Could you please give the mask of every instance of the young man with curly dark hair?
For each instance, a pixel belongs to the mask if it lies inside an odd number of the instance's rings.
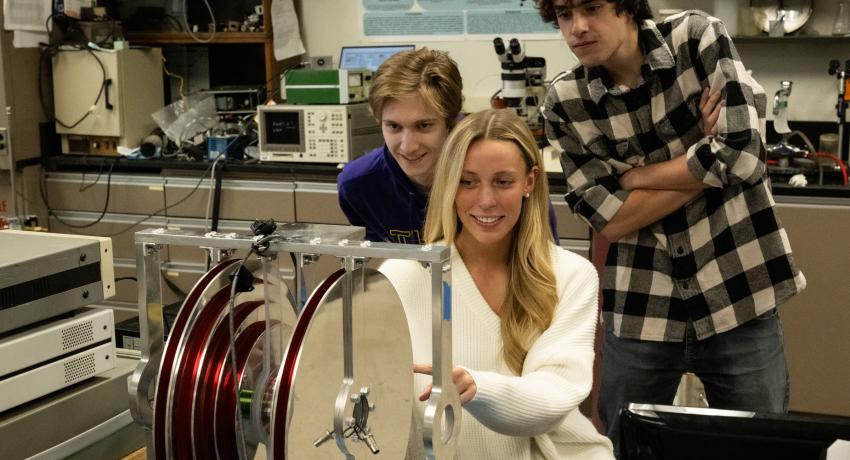
[[[765,90],[748,74],[722,22],[700,11],[684,11],[655,24],[647,0],[537,0],[542,18],[557,25],[580,65],[551,85],[544,108],[548,141],[560,152],[568,190],[566,199],[572,210],[611,243],[602,282],[604,338],[599,412],[609,438],[618,443],[618,413],[628,402],[672,404],[682,373],[693,372],[701,378],[711,407],[781,413],[787,409],[788,381],[781,326],[775,308],[805,287],[805,278],[794,262],[788,238],[775,212],[765,164]]]

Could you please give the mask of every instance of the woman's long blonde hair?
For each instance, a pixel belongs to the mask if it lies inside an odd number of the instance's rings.
[[[510,276],[506,298],[501,308],[501,333],[503,344],[502,354],[507,366],[517,375],[521,374],[525,357],[532,342],[550,325],[557,301],[556,283],[550,255],[551,233],[548,223],[549,215],[549,199],[548,186],[542,163],[542,156],[532,135],[525,123],[510,109],[482,111],[468,116],[455,127],[446,141],[436,167],[435,177],[430,196],[425,225],[425,241],[429,243],[441,241],[453,245],[460,227],[455,204],[455,199],[468,149],[476,141],[487,139],[512,142],[519,147],[526,165],[526,174],[536,167],[541,171],[528,198],[524,199],[519,219],[514,229],[509,262]]]

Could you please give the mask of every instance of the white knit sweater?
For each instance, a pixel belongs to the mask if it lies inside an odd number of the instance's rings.
[[[500,318],[490,309],[475,285],[460,255],[453,247],[451,261],[453,363],[469,370],[477,385],[476,396],[464,406],[458,449],[458,459],[550,459],[613,459],[611,441],[598,433],[587,418],[580,413],[578,406],[589,394],[592,382],[593,346],[597,317],[598,280],[595,269],[587,260],[552,244],[551,250],[559,300],[551,325],[532,345],[526,357],[521,376],[512,375],[501,356]],[[380,269],[395,286],[406,312],[412,338],[414,363],[431,363],[430,276],[417,262],[392,260],[384,263]],[[429,376],[416,375],[414,392],[418,396],[430,380]],[[409,457],[418,458],[421,454],[421,443],[413,443],[418,452],[408,453]],[[413,418],[421,424],[423,407],[420,403],[419,414]],[[415,439],[421,439],[421,433],[414,433]]]

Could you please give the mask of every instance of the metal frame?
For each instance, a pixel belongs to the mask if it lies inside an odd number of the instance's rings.
[[[432,338],[433,384],[431,396],[425,406],[423,439],[426,455],[431,459],[453,458],[460,425],[461,410],[459,396],[452,380],[450,283],[450,248],[443,246],[422,246],[349,240],[350,236],[359,233],[358,227],[312,224],[279,224],[277,238],[268,243],[268,249],[263,252],[264,275],[278,276],[277,255],[283,252],[296,254],[299,261],[303,255],[328,255],[340,258],[347,274],[352,273],[368,259],[397,259],[417,261],[430,268],[432,292]],[[208,248],[213,251],[248,250],[258,239],[247,235],[190,232],[177,230],[155,229],[137,232],[135,236],[139,293],[138,297],[141,349],[141,360],[128,382],[130,410],[134,420],[146,430],[149,459],[153,456],[153,395],[164,346],[164,334],[160,277],[160,251],[163,246],[188,246]],[[351,377],[350,337],[345,338],[345,377]],[[344,318],[350,320],[352,283],[347,281],[344,301],[347,314]],[[337,404],[349,404],[351,389],[343,384]],[[282,358],[275,344],[266,344],[274,359]],[[301,264],[296,264],[296,291],[302,282]],[[296,311],[301,311],[303,301],[296,292]],[[267,301],[275,302],[278,292],[267,294]],[[342,426],[342,419],[333,424]],[[345,411],[338,407],[337,414]]]

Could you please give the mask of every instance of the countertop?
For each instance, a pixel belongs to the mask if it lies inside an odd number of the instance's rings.
[[[67,172],[80,171],[111,172],[150,174],[208,174],[211,163],[206,161],[200,162],[168,160],[131,160],[119,157],[103,157],[63,155],[45,158],[44,165],[46,170]],[[225,177],[236,178],[248,178],[302,181],[335,182],[337,175],[342,168],[336,164],[234,162],[223,163]],[[789,196],[815,198],[850,198],[850,187],[839,185],[819,185],[810,183],[807,187],[793,187],[787,184],[787,177],[778,177],[773,180],[773,191],[775,196]],[[564,194],[566,190],[565,179],[559,171],[547,173],[551,194]]]

